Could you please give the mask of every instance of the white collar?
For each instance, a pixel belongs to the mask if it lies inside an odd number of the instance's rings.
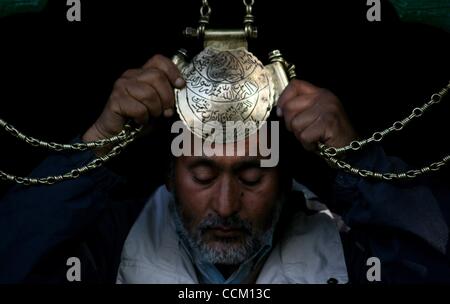
[[[157,189],[149,200],[129,233],[123,248],[117,279],[117,283],[198,283],[196,273],[189,257],[186,253],[177,234],[169,208],[169,204],[174,198],[164,185]],[[338,230],[334,221],[327,213],[320,212],[308,217],[303,213],[296,215],[282,238],[272,251],[264,265],[256,283],[325,283],[332,277],[345,284],[348,280],[343,251]],[[294,184],[293,190],[297,190]]]

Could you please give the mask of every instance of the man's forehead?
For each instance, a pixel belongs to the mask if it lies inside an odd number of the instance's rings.
[[[253,167],[258,168],[262,166],[260,161],[262,157],[258,156],[182,156],[177,158],[183,163],[189,167],[194,167],[203,165],[208,166],[224,168],[232,168]]]

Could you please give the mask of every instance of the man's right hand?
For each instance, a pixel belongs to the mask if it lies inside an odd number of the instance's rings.
[[[126,71],[116,82],[110,97],[102,113],[97,120],[82,137],[83,142],[95,141],[116,135],[123,129],[126,122],[130,119],[141,125],[146,125],[151,122],[151,119],[163,115],[168,118],[174,114],[174,88],[184,88],[185,82],[175,64],[169,59],[161,55],[155,55],[140,69],[134,69]]]

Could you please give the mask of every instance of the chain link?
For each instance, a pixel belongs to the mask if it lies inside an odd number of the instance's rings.
[[[201,19],[200,17],[200,22],[201,24],[203,20],[204,21],[208,24],[209,20],[212,10],[208,0],[202,0],[202,5],[200,9],[200,13]],[[243,0],[243,3],[246,9],[246,14],[248,15],[252,15],[252,9],[254,4],[254,0]]]
[[[33,178],[16,176],[12,175],[0,170],[0,180],[11,181],[19,184],[26,185],[51,185],[57,182],[78,178],[82,174],[84,174],[100,167],[106,162],[120,154],[123,150],[128,145],[135,140],[137,134],[141,131],[142,127],[134,129],[130,126],[126,124],[124,131],[128,134],[124,137],[123,141],[119,142],[113,147],[109,153],[101,157],[96,158],[87,164],[78,168],[73,169],[65,174],[45,177],[39,178]]]
[[[14,137],[34,147],[39,147],[48,149],[52,151],[60,152],[61,151],[84,151],[89,149],[100,148],[108,145],[113,144],[124,141],[129,135],[130,129],[131,127],[129,126],[120,132],[119,134],[109,138],[103,139],[96,141],[84,143],[66,144],[57,143],[53,142],[48,142],[40,140],[30,136],[25,135],[13,126],[9,124],[4,120],[0,119],[0,126],[8,133]]]
[[[445,156],[439,161],[423,167],[419,169],[410,170],[405,172],[399,172],[395,173],[391,172],[385,173],[381,173],[368,170],[360,169],[352,166],[347,162],[325,154],[323,152],[319,152],[320,155],[325,158],[328,163],[332,166],[336,168],[344,170],[346,172],[365,178],[370,178],[387,181],[398,180],[413,179],[430,172],[435,172],[439,171],[442,167],[446,166],[450,161],[450,155]]]
[[[212,10],[208,2],[208,0],[202,0],[202,5],[200,9],[200,16],[201,14],[200,20],[200,24],[208,24],[209,22],[210,15]]]
[[[411,170],[404,172],[390,173],[381,173],[357,168],[342,160],[336,157],[349,150],[356,151],[361,150],[362,147],[372,142],[381,142],[386,136],[392,132],[397,132],[401,130],[413,120],[423,115],[431,106],[440,102],[450,89],[450,81],[448,85],[437,93],[432,95],[429,101],[427,102],[421,107],[413,109],[410,115],[401,121],[397,121],[390,127],[380,132],[375,132],[370,138],[358,141],[354,141],[345,147],[339,148],[329,147],[319,142],[319,154],[332,166],[336,168],[341,169],[349,173],[365,178],[371,178],[388,181],[389,180],[396,180],[413,179],[430,172],[435,172],[439,170],[450,162],[450,155],[445,156],[439,161],[430,164],[419,169]]]
[[[254,4],[254,0],[243,0],[243,3],[246,8],[246,13],[247,15],[251,15],[252,13],[252,8]]]
[[[246,8],[246,13],[244,17],[244,29],[246,33],[247,37],[254,38],[258,37],[257,36],[257,30],[254,24],[255,19],[252,13],[252,9],[254,2],[254,0],[243,0],[243,3]]]
[[[209,23],[210,17],[212,10],[208,2],[208,0],[202,0],[202,5],[200,8],[200,16],[198,29],[196,31],[196,35],[200,37],[203,37],[205,32],[206,27]]]
[[[185,30],[185,35],[189,36],[200,37],[204,37],[206,27],[209,23],[212,10],[208,0],[202,0],[202,4],[200,8],[200,14],[199,25],[197,29],[191,28],[190,27]],[[244,29],[247,36],[252,38],[256,38],[257,34],[256,28],[254,25],[254,17],[252,14],[252,9],[254,4],[254,0],[243,0],[243,3],[246,9],[246,13],[244,17]]]

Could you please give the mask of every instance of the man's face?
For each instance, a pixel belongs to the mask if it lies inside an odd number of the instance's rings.
[[[241,263],[257,251],[263,244],[265,239],[272,236],[274,223],[281,207],[279,196],[279,173],[277,168],[260,168],[260,157],[225,156],[219,157],[184,156],[178,158],[175,162],[173,186],[176,194],[177,208],[191,244],[197,247],[211,263],[232,265]]]

